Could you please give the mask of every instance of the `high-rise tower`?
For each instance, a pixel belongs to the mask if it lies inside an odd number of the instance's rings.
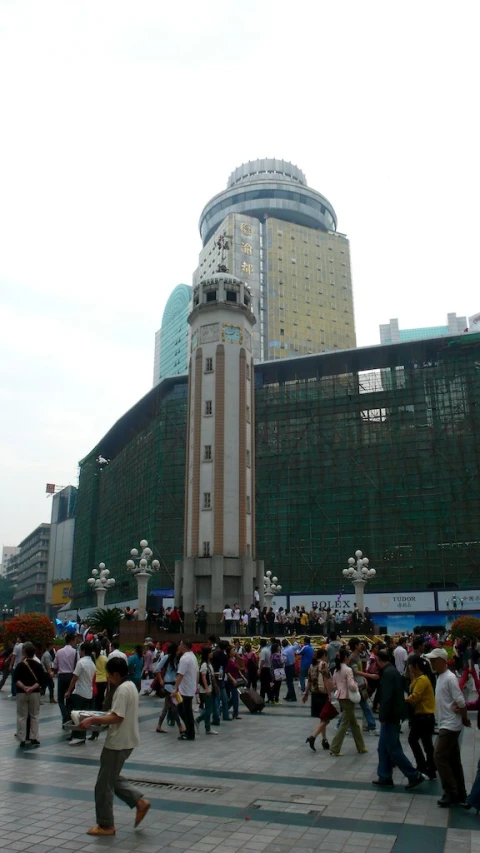
[[[250,287],[240,279],[225,273],[217,273],[198,282],[194,287],[192,309],[189,319],[191,330],[186,453],[186,483],[184,537],[184,560],[176,562],[175,595],[187,613],[192,613],[196,602],[204,604],[210,614],[220,614],[227,602],[246,608],[252,603],[255,585],[263,589],[263,563],[256,561],[255,544],[254,386],[253,377],[253,332],[256,320],[252,310]]]
[[[250,162],[239,167],[230,176],[227,188],[209,201],[201,214],[199,226],[203,245],[193,283],[215,272],[220,266],[248,283],[251,288],[253,309],[258,321],[254,333],[254,356],[256,360],[271,360],[356,346],[349,246],[347,238],[337,231],[336,213],[327,198],[308,186],[303,171],[283,160],[265,159]]]

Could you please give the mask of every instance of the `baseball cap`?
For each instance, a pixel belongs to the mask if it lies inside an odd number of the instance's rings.
[[[424,657],[430,660],[439,658],[447,660],[448,658],[448,654],[446,650],[442,648],[435,648],[429,653],[424,655]]]

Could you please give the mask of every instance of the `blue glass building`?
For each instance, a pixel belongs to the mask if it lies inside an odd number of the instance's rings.
[[[186,373],[188,368],[188,333],[189,327],[187,321],[192,290],[191,286],[184,284],[179,284],[173,290],[166,304],[163,315],[161,328],[157,332],[155,336],[155,349],[153,386],[155,386],[165,377]]]

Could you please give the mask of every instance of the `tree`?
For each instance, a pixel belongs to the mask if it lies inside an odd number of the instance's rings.
[[[93,611],[89,614],[86,620],[87,624],[96,632],[105,631],[110,639],[118,632],[120,619],[122,615],[122,610],[116,607],[111,608],[100,608]]]
[[[451,635],[453,639],[460,637],[465,637],[470,640],[475,638],[480,640],[480,619],[476,618],[477,617],[463,615],[456,619],[451,626]]]
[[[22,635],[26,641],[31,641],[34,645],[47,646],[53,642],[55,638],[55,630],[51,621],[47,616],[36,613],[28,613],[15,616],[6,622],[4,628],[4,637],[6,641],[14,642],[18,636]]]

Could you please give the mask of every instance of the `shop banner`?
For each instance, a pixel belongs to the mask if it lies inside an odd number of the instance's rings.
[[[438,611],[444,611],[455,612],[453,598],[456,597],[457,610],[456,611],[457,615],[464,611],[480,610],[480,590],[466,590],[464,591],[456,590],[454,591],[442,591],[437,593],[438,603]]]
[[[366,593],[364,596],[364,606],[369,608],[372,614],[378,613],[421,612],[435,611],[435,597],[433,592],[395,592],[393,593]]]

